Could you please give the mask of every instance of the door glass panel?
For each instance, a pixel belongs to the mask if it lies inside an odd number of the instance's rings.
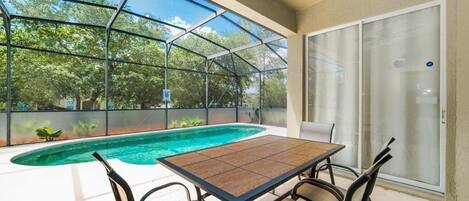
[[[308,78],[307,82],[308,88],[308,120],[312,122],[332,123],[336,123],[333,142],[346,145],[346,148],[337,154],[334,159],[336,162],[353,167],[357,167],[358,155],[358,91],[359,47],[359,30],[358,25],[357,25],[313,36],[308,38]]]
[[[369,23],[363,25],[363,52],[364,86],[365,95],[364,99],[363,128],[364,132],[363,141],[363,157],[364,167],[369,166],[373,157],[379,150],[382,144],[391,137],[396,138],[392,153],[395,159],[381,169],[381,173],[435,185],[440,185],[440,146],[439,97],[440,93],[439,32],[439,7],[434,7]]]

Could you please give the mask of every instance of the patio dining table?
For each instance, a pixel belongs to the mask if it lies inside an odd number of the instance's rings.
[[[204,200],[207,196],[212,195],[221,200],[228,201],[244,201],[253,200],[276,188],[278,186],[314,166],[318,163],[338,152],[345,147],[344,145],[325,143],[301,139],[270,135],[263,136],[236,142],[224,145],[163,158],[157,159],[162,165],[194,184],[197,194],[197,200]],[[201,189],[208,193],[202,194]]]

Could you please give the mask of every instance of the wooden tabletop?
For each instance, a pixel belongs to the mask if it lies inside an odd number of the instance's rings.
[[[157,159],[160,163],[179,175],[190,181],[195,185],[203,189],[221,200],[234,201],[239,201],[252,200],[262,195],[295,176],[337,152],[345,147],[343,145],[323,143],[301,139],[276,136],[272,135],[267,135],[225,145],[188,153]]]

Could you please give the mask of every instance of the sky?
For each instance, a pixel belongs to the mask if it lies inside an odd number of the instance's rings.
[[[185,0],[128,0],[126,4],[126,9],[139,14],[146,15],[150,15],[154,18],[186,28],[189,27],[213,14],[212,10],[216,10],[220,9],[217,5],[213,4],[206,0],[193,0],[210,8],[211,10],[207,9]],[[229,22],[225,19],[218,16],[217,18],[207,23],[197,30],[201,32],[214,32],[223,36],[229,35],[230,33],[237,32],[243,32],[242,30]],[[21,15],[10,3],[16,1],[18,2],[27,1],[29,0],[5,0],[4,2],[10,12]],[[235,14],[228,11],[225,15],[234,21],[237,22],[242,19]],[[120,0],[107,0],[109,5],[117,6]],[[172,29],[173,35],[180,31],[176,29]],[[95,0],[80,0],[82,1],[95,2]],[[64,1],[62,0],[52,0],[55,1]]]
[[[186,28],[191,26],[211,15],[213,12],[184,0],[150,0],[152,1],[144,0],[128,0],[127,5],[131,11],[141,14],[151,14],[155,18]],[[236,31],[242,31],[230,24],[225,20],[221,20],[217,19],[211,21],[203,26],[200,31],[205,32],[214,32],[223,35]],[[203,0],[199,0],[197,1],[210,6],[213,9],[220,9],[215,5]]]
[[[155,18],[180,26],[186,28],[191,26],[213,14],[213,11],[207,9],[194,4],[185,0],[128,0],[127,5],[130,10],[140,14],[150,14]],[[203,25],[198,31],[205,32],[212,31],[224,36],[228,35],[231,33],[238,32],[245,33],[241,29],[232,24],[227,19],[220,17],[218,17]],[[224,15],[236,22],[242,21],[242,18],[235,14],[229,11],[227,11]],[[207,6],[214,10],[218,10],[220,8],[216,5],[211,3],[206,0],[195,0],[195,1]],[[255,26],[252,23],[251,26]]]
[[[184,0],[128,0],[127,5],[131,10],[140,14],[148,13],[152,15],[156,18],[161,19],[165,21],[172,21],[176,16],[184,21],[189,25],[195,24],[197,22],[212,14],[212,11],[203,8],[193,4]]]

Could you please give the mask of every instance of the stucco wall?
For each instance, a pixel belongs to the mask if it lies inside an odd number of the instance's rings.
[[[455,158],[456,164],[454,177],[447,178],[449,179],[455,178],[455,196],[451,199],[459,201],[469,200],[469,190],[467,189],[469,186],[469,0],[458,0],[456,7],[457,18],[456,21],[457,25],[456,32],[456,44],[456,64],[455,62],[456,70],[456,144],[455,142],[456,153]],[[448,161],[449,163],[453,164],[453,161]]]
[[[469,191],[465,189],[469,186],[469,89],[469,0],[447,0],[447,89],[447,116],[446,183],[446,201],[462,201],[469,200]],[[305,34],[327,28],[405,8],[431,1],[428,0],[325,0],[308,9],[297,13],[298,33],[288,38],[289,45],[288,58],[289,67],[288,78],[288,104],[287,119],[288,135],[297,136],[303,116],[303,79],[304,49],[303,38]]]
[[[211,0],[214,2],[239,14],[243,16],[267,27],[282,35],[288,36],[296,34],[297,27],[295,11],[289,8],[284,6],[280,1],[276,0]]]

